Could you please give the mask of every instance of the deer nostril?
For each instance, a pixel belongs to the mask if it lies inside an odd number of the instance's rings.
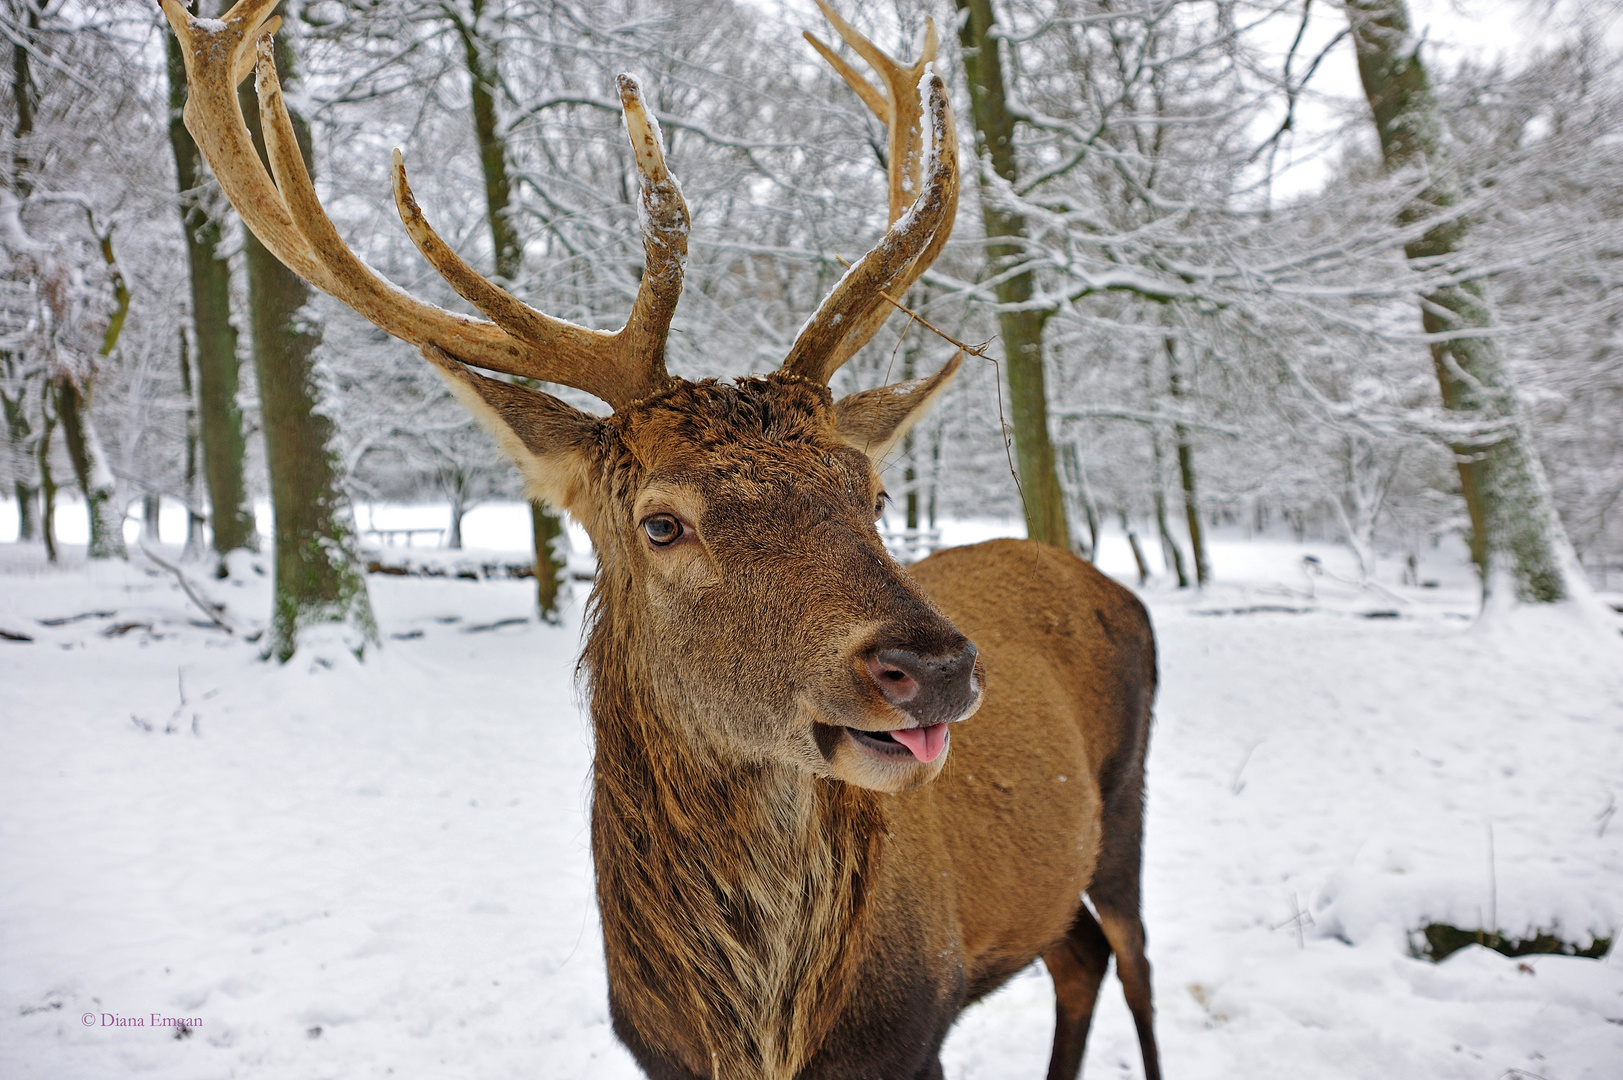
[[[866,660],[866,665],[871,677],[886,700],[894,705],[902,705],[918,696],[920,689],[918,680],[909,672],[895,664],[882,661],[877,657],[870,655]]]
[[[960,648],[933,655],[924,655],[906,648],[881,648],[866,655],[865,664],[871,679],[885,700],[921,724],[944,722],[960,718],[973,706],[980,693],[974,670],[977,654],[974,644],[964,639]]]

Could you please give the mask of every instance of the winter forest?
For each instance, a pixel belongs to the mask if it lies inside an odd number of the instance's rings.
[[[1142,598],[1156,631],[1160,679],[1148,764],[1144,905],[1164,1075],[1603,1080],[1623,1062],[1623,823],[1623,305],[1623,14],[1604,0],[281,0],[272,54],[295,140],[331,226],[363,264],[422,302],[475,313],[415,247],[391,196],[397,147],[421,213],[461,260],[535,309],[592,330],[617,331],[644,293],[646,208],[615,76],[635,74],[692,223],[664,364],[678,378],[729,380],[776,371],[828,294],[911,204],[917,179],[896,181],[883,75],[933,53],[956,123],[962,189],[949,242],[829,384],[834,399],[962,367],[884,461],[880,537],[899,563],[995,537],[1031,537],[1084,558]],[[8,76],[0,107],[0,1065],[5,1076],[639,1076],[611,1028],[588,827],[593,731],[579,655],[599,559],[581,522],[528,495],[519,469],[420,352],[297,276],[242,223],[187,123],[187,48],[148,0],[0,0]],[[941,1053],[948,1078],[1038,1076],[1048,1060],[1056,999],[1039,963],[963,1014]],[[1113,972],[1100,995],[1083,1075],[1144,1076],[1137,1036]],[[251,72],[237,99],[260,155],[269,151]],[[598,417],[599,395],[512,375]],[[220,0],[178,0],[174,11],[217,21]]]

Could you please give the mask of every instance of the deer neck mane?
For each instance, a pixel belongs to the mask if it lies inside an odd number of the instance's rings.
[[[631,656],[627,638],[601,603],[583,658],[591,679],[596,748],[593,780],[592,845],[616,1028],[628,1026],[652,1049],[705,1076],[793,1077],[819,1046],[850,995],[868,934],[870,889],[879,867],[885,821],[879,795],[780,764],[720,764],[651,707],[650,673]]]

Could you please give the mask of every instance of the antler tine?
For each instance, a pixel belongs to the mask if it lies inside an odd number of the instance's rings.
[[[919,83],[927,65],[934,62],[940,42],[932,19],[926,19],[925,35],[918,61],[906,66],[888,55],[848,24],[825,0],[816,0],[817,5],[844,41],[865,60],[883,80],[884,91],[875,88],[813,34],[805,32],[804,37],[831,65],[888,128],[889,224],[895,222],[917,195],[923,154]]]
[[[939,40],[933,21],[928,20],[918,62],[906,66],[888,55],[844,21],[825,0],[815,0],[843,41],[867,61],[880,77],[884,89],[875,87],[809,31],[804,36],[888,127],[888,225],[893,227],[919,196],[925,153],[921,98],[926,92],[926,74],[937,54]],[[944,116],[952,148],[946,159],[937,153],[936,164],[950,164],[954,173],[946,189],[941,217],[908,264],[883,288],[898,299],[936,259],[950,235],[957,205],[956,145],[949,107]],[[836,323],[843,332],[820,342],[828,351],[816,363],[830,376],[876,334],[891,314],[891,306],[876,301],[857,313],[842,313]],[[854,278],[849,273],[802,332],[802,337],[812,330],[829,306]],[[810,363],[799,339],[790,353],[798,365]]]
[[[480,277],[436,237],[417,210],[396,159],[397,202],[415,243],[460,293],[496,320],[496,325],[446,311],[416,299],[370,270],[344,243],[321,206],[299,151],[275,70],[269,37],[280,21],[265,19],[277,0],[242,0],[218,22],[195,19],[175,0],[159,0],[183,45],[190,89],[185,121],[231,202],[260,241],[291,269],[390,333],[416,346],[435,346],[461,361],[494,371],[574,386],[601,398],[618,410],[667,383],[661,356],[649,362],[646,334],[590,330],[537,312]],[[255,68],[271,178],[258,158],[239,107],[235,88],[251,68]]]
[[[898,298],[936,258],[952,228],[958,200],[957,140],[945,83],[928,65],[919,86],[930,120],[930,150],[924,165],[923,189],[908,209],[890,227],[877,245],[852,266],[802,329],[783,364],[783,370],[826,384],[838,368],[876,333],[890,313],[882,293]]]
[[[666,335],[681,290],[688,231],[688,211],[676,179],[665,166],[657,123],[647,115],[636,80],[627,74],[617,77],[639,176],[642,197],[640,219],[644,236],[645,268],[630,318],[620,332],[589,331],[540,314],[473,270],[428,224],[409,186],[400,150],[393,154],[393,182],[396,205],[403,224],[421,254],[457,292],[510,334],[552,355],[560,366],[576,358],[567,336],[574,332],[590,334],[599,353],[548,378],[588,391],[619,407],[669,384],[663,360]]]
[[[620,74],[616,81],[639,176],[640,200],[639,220],[643,235],[645,259],[644,270],[633,310],[622,333],[629,345],[648,357],[651,377],[664,378],[664,348],[673,314],[682,290],[690,224],[689,211],[676,177],[669,172],[664,159],[662,136],[657,120],[646,110],[639,82],[630,74]]]

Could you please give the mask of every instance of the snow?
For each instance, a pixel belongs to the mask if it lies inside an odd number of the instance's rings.
[[[34,637],[0,645],[0,1076],[13,1077],[637,1077],[609,1030],[585,822],[590,743],[574,673],[581,592],[560,629],[535,621],[530,582],[372,576],[368,581],[386,646],[364,662],[264,664],[253,645],[204,627],[171,578],[141,563],[88,566],[71,543],[62,568],[47,567],[36,545],[0,544],[0,628]],[[1385,563],[1380,590],[1357,587],[1351,553],[1328,546],[1222,536],[1212,550],[1217,583],[1200,595],[1152,583],[1144,592],[1160,640],[1162,681],[1149,766],[1145,909],[1158,997],[1158,1028],[1168,1077],[1616,1079],[1623,1056],[1623,959],[1507,958],[1473,945],[1437,965],[1411,956],[1411,932],[1429,920],[1612,937],[1623,923],[1623,825],[1610,813],[1623,786],[1623,669],[1605,644],[1515,617],[1478,627],[1470,572],[1457,549],[1429,553],[1421,574],[1437,588],[1404,587]],[[1036,967],[966,1014],[946,1046],[946,1076],[982,1080],[1043,1074],[1054,1008],[1046,976]],[[1133,1030],[1113,976],[1103,992],[1084,1075],[1139,1075]],[[270,595],[262,557],[198,582],[244,628],[264,625]],[[517,548],[528,519],[488,506],[469,517],[481,545]],[[1133,563],[1123,538],[1109,534],[1100,565],[1125,579]],[[1010,531],[1008,523],[966,521],[943,530],[956,543]],[[150,1026],[153,1015],[202,1020],[189,1036]],[[421,519],[399,508],[379,513],[378,523]],[[148,1026],[103,1026],[104,1016],[147,1019]],[[49,627],[41,621],[110,611]]]

